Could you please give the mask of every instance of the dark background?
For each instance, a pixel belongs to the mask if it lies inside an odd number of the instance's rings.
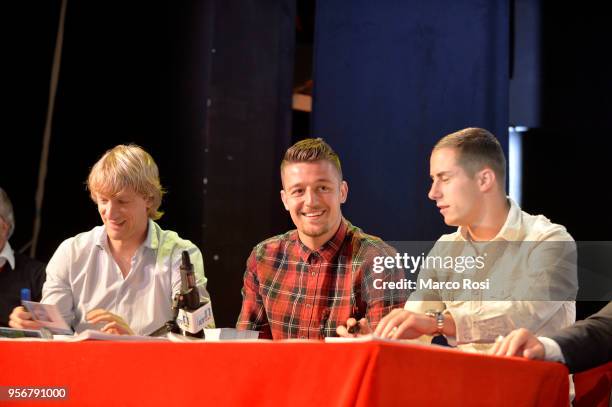
[[[489,128],[506,144],[508,124],[529,127],[523,136],[523,209],[566,226],[576,240],[610,240],[608,140],[612,133],[612,66],[607,55],[611,38],[610,15],[600,6],[575,2],[513,1],[349,2],[330,0],[318,3],[306,1],[205,0],[173,2],[68,2],[58,91],[56,99],[41,230],[36,257],[46,262],[63,239],[92,228],[101,222],[83,184],[92,165],[109,147],[134,141],[156,158],[166,190],[161,225],[196,243],[203,252],[218,326],[233,326],[239,310],[241,279],[251,246],[292,226],[280,202],[278,167],[284,150],[294,141],[310,135],[324,137],[340,153],[350,190],[345,216],[366,231],[390,240],[434,240],[447,229],[426,196],[428,185],[428,154],[434,142],[444,134],[472,124]],[[61,1],[21,1],[0,6],[3,19],[2,119],[0,123],[0,183],[13,200],[17,222],[11,245],[18,250],[31,241],[36,189],[54,49]],[[291,111],[291,90],[309,78],[314,79],[313,113]],[[599,302],[579,306],[579,317],[599,307]]]

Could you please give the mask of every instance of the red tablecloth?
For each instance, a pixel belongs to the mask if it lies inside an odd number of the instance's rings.
[[[384,342],[342,343],[269,342],[249,343],[170,343],[100,342],[91,341],[76,343],[36,342],[0,342],[0,386],[66,386],[70,392],[67,400],[54,402],[45,401],[44,405],[106,406],[207,405],[272,405],[390,406],[397,405],[458,406],[566,406],[568,402],[568,370],[560,364],[462,353],[458,351]],[[24,406],[23,402],[0,401],[4,405]]]
[[[576,396],[574,402],[574,407],[608,407],[610,404],[610,393],[612,385],[612,362],[587,371],[579,373],[574,375],[574,382],[576,390]]]

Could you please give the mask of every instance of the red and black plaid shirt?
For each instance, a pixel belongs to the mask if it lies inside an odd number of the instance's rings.
[[[286,339],[290,338],[321,339],[327,336],[336,336],[336,326],[345,324],[349,317],[361,318],[365,316],[373,327],[393,308],[404,306],[407,295],[401,291],[375,290],[372,282],[376,278],[387,279],[382,274],[373,274],[372,265],[374,256],[395,256],[395,250],[380,239],[366,234],[343,219],[337,232],[331,239],[316,251],[311,250],[300,241],[296,229],[264,241],[254,248],[248,260],[244,279],[242,308],[237,324],[238,329],[260,330],[260,338]]]

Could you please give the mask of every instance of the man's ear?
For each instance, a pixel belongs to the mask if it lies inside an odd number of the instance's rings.
[[[281,198],[282,203],[283,202],[284,207],[288,212],[289,210],[289,208],[287,202],[287,198],[284,190],[281,190],[280,192]]]
[[[345,180],[341,181],[340,190],[340,200],[341,204],[345,203],[347,199],[348,193],[348,184]]]
[[[479,189],[483,192],[488,192],[493,188],[496,183],[496,176],[495,172],[491,169],[487,167],[477,173],[477,177]]]

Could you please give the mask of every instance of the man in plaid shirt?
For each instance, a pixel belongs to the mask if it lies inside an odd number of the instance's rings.
[[[322,339],[327,336],[336,336],[336,328],[346,323],[348,318],[367,318],[371,326],[376,326],[379,320],[392,309],[403,305],[408,295],[400,290],[374,289],[374,279],[399,280],[400,276],[393,276],[398,270],[385,270],[383,274],[374,274],[372,265],[376,256],[395,256],[395,250],[376,237],[368,235],[343,218],[340,206],[347,200],[348,184],[343,179],[339,157],[326,142],[319,138],[302,140],[288,149],[281,164],[281,176],[283,187],[281,198],[297,229],[261,242],[250,253],[244,278],[242,309],[237,322],[237,328],[260,331],[260,338],[285,339],[289,338]]]

